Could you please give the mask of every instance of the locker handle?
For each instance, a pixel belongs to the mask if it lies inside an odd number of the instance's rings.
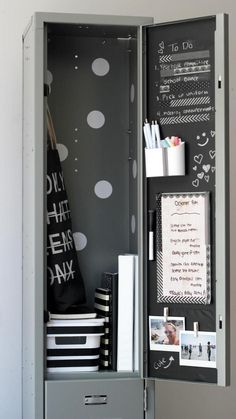
[[[86,395],[88,396],[84,396],[84,404],[87,405],[102,405],[107,404],[107,396],[105,395]]]

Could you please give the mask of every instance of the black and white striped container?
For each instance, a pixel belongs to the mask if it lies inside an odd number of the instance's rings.
[[[111,293],[109,289],[100,288],[96,288],[95,293],[95,299],[94,308],[98,315],[104,317],[104,334],[101,339],[100,362],[101,367],[106,369],[109,368],[109,359],[111,352],[111,343],[109,337],[109,332],[111,325],[111,316],[110,318],[111,312]]]
[[[101,337],[104,333],[104,319],[97,318],[90,320],[86,319],[76,320],[52,320],[47,323],[47,370],[49,373],[66,372],[78,372],[97,371],[99,367],[100,341]]]

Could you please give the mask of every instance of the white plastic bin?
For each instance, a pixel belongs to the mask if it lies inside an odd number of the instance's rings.
[[[83,320],[52,320],[47,323],[47,371],[51,373],[87,371],[97,371],[99,367],[100,339],[104,332],[104,319],[95,319],[91,320],[85,319]]]

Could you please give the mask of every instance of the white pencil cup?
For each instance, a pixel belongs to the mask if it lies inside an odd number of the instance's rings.
[[[185,175],[185,142],[183,142],[179,145],[174,147],[170,147],[165,149],[167,154],[167,170],[168,176],[181,176]]]
[[[157,148],[149,149],[145,148],[145,152],[146,172],[146,177],[157,177],[166,176],[166,161],[164,153],[165,149],[163,148]]]
[[[164,148],[155,148],[149,149],[145,148],[146,177],[151,177],[174,176],[181,176],[185,175],[185,144],[183,141],[180,145],[172,147]]]

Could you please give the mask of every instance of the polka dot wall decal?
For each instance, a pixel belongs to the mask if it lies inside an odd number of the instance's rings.
[[[132,84],[130,90],[130,99],[131,103],[133,103],[135,98],[135,89],[134,84]]]
[[[97,196],[98,197],[102,199],[106,199],[110,197],[112,193],[113,189],[111,183],[105,180],[102,180],[97,182],[94,188],[94,191]]]
[[[99,111],[95,110],[89,113],[87,117],[87,122],[90,127],[95,129],[99,129],[100,128],[104,125],[105,121],[105,117],[103,113]]]
[[[64,161],[68,156],[68,151],[67,147],[63,144],[61,143],[57,143],[57,148],[59,155],[60,161]]]
[[[137,163],[135,159],[134,158],[133,163],[132,170],[134,180],[136,178],[137,174]]]
[[[135,215],[132,215],[131,220],[131,231],[134,235],[136,228],[136,220]]]
[[[53,80],[53,76],[51,72],[48,70],[47,71],[46,78],[46,82],[49,86],[51,84]]]
[[[109,71],[110,67],[109,63],[106,59],[102,58],[98,58],[94,60],[92,64],[92,71],[98,76],[105,76]]]
[[[75,244],[76,250],[79,251],[83,250],[86,246],[87,244],[87,238],[84,233],[79,232],[75,232],[73,235],[74,240]]]

